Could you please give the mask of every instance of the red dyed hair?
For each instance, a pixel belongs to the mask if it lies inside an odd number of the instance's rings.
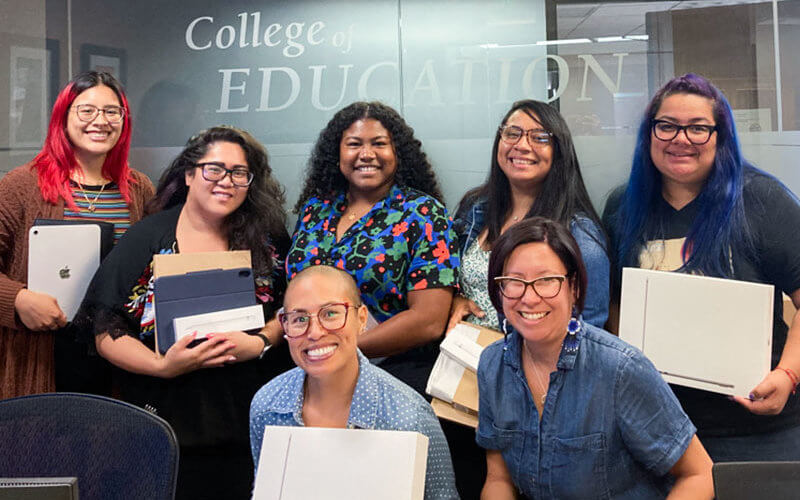
[[[111,179],[117,184],[124,199],[129,202],[129,183],[135,182],[131,177],[128,162],[128,155],[131,139],[131,121],[128,103],[121,85],[110,73],[90,71],[76,76],[59,94],[53,107],[47,135],[42,149],[33,161],[38,177],[38,185],[45,201],[55,204],[60,196],[68,207],[77,210],[69,185],[69,179],[72,172],[79,167],[76,160],[72,145],[66,133],[67,119],[72,104],[78,95],[90,88],[100,85],[105,85],[114,91],[124,109],[124,118],[119,139],[106,156],[102,169],[102,176]]]

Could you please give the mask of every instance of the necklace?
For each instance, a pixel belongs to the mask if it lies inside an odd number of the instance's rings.
[[[531,359],[531,363],[535,375],[542,391],[541,402],[543,406],[546,400],[547,392],[546,387],[541,378],[536,366],[535,362]]]
[[[78,181],[73,179],[78,186],[81,190],[82,194],[88,205],[87,210],[93,213],[96,209],[95,205],[97,202],[100,196],[103,192],[106,184],[102,185],[100,190],[94,198],[93,200],[90,200],[88,196],[86,195],[86,191],[82,184]]]

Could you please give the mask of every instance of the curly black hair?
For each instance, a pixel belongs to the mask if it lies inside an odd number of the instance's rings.
[[[414,137],[414,131],[392,107],[379,102],[354,102],[336,113],[321,132],[310,158],[303,190],[294,208],[294,213],[299,213],[306,202],[313,196],[322,197],[340,193],[347,190],[348,182],[339,169],[340,145],[343,133],[357,120],[372,119],[379,121],[390,134],[397,159],[397,168],[394,181],[397,185],[418,190],[440,201],[443,199],[436,177],[419,140]]]
[[[212,143],[227,142],[238,144],[244,150],[249,169],[254,175],[245,200],[237,210],[228,216],[226,221],[228,241],[231,249],[247,249],[251,250],[253,271],[256,275],[266,276],[270,275],[276,263],[273,251],[267,247],[267,243],[274,245],[287,240],[286,213],[283,207],[285,200],[283,188],[273,177],[265,148],[247,132],[230,126],[217,126],[200,132],[188,140],[184,149],[172,162],[160,178],[155,196],[145,207],[146,214],[154,213],[185,202],[189,190],[185,183],[185,171],[195,168],[195,163],[203,157]]]

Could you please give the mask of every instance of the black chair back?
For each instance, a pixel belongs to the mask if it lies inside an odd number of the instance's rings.
[[[84,394],[57,393],[26,396],[0,401],[0,477],[77,477],[80,500],[173,500],[175,493],[178,465],[178,445],[175,433],[166,421],[138,407],[106,397]]]
[[[714,464],[712,471],[716,496],[718,500],[748,500],[760,498],[774,500],[795,499],[800,498],[800,462],[725,462]]]

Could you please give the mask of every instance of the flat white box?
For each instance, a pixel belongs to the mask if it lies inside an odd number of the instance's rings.
[[[630,268],[623,268],[619,335],[621,339],[639,348],[651,360],[667,382],[729,395],[747,396],[754,387],[760,383],[770,370],[773,312],[773,286],[763,284],[669,272]]]
[[[424,490],[428,448],[428,438],[420,433],[402,431],[266,426],[265,433],[255,480],[253,500],[423,500]]]
[[[206,334],[248,330],[256,328],[262,328],[265,324],[263,308],[260,304],[243,307],[182,317],[173,319],[173,329],[175,333],[175,340],[197,331],[197,338],[205,338]]]

